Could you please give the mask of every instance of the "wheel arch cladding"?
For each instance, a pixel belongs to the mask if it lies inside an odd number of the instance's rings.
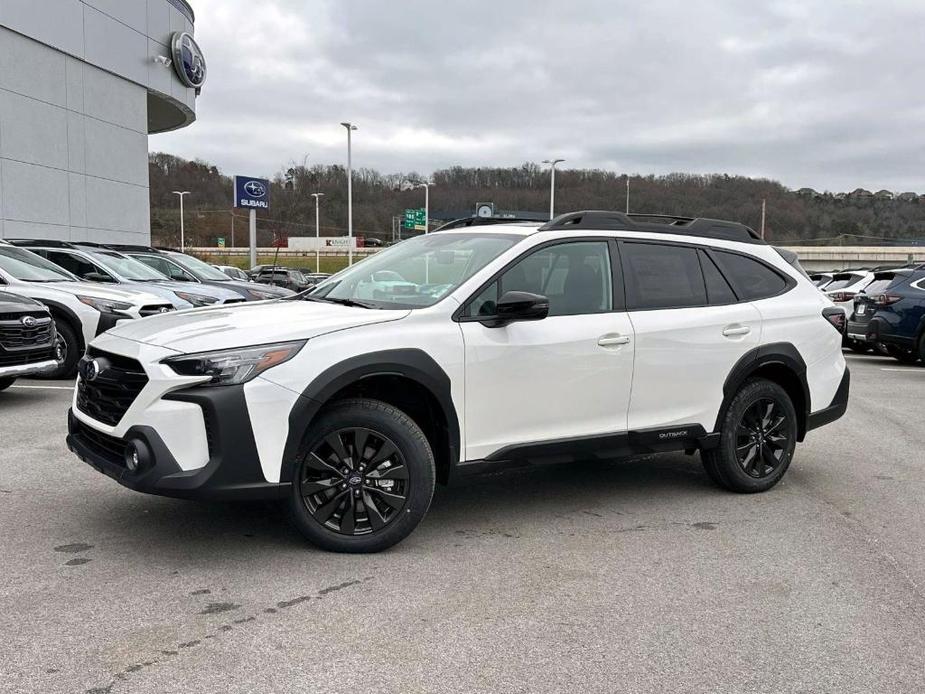
[[[86,348],[81,319],[68,307],[55,301],[41,300],[41,303],[47,306],[55,321],[61,320],[67,324],[75,334],[81,353]]]
[[[460,457],[460,434],[458,416],[452,399],[450,378],[432,358],[422,350],[409,348],[379,351],[356,356],[333,365],[317,376],[304,390],[289,415],[289,431],[282,460],[281,481],[292,481],[297,453],[313,419],[326,404],[347,397],[365,397],[382,401],[401,409],[421,427],[431,446],[437,467],[437,480],[446,484]]]
[[[796,411],[798,422],[798,442],[805,438],[809,413],[811,408],[810,393],[806,375],[806,365],[798,350],[790,343],[780,342],[759,346],[749,351],[740,358],[728,375],[723,388],[723,402],[718,413],[714,431],[719,431],[727,410],[732,399],[747,379],[756,377],[765,378],[780,385],[789,395]]]

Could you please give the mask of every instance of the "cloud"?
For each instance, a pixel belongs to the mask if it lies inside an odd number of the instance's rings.
[[[355,121],[354,164],[387,172],[415,170],[425,172],[452,165],[511,165],[564,155],[567,167],[603,167],[646,174],[679,171],[740,173],[775,178],[790,186],[837,190],[884,187],[925,192],[925,168],[920,167],[925,141],[917,77],[925,66],[918,36],[925,20],[925,3],[908,1],[872,3],[796,0],[765,3],[725,0],[710,3],[652,0],[646,3],[597,0],[437,3],[412,0],[385,3],[372,0],[260,0],[196,0],[196,35],[207,56],[210,75],[197,104],[198,122],[183,130],[150,138],[150,148],[210,160],[227,172],[273,174],[290,161],[333,163],[345,160],[344,120]]]

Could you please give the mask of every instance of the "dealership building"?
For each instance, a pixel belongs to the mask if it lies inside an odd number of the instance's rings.
[[[205,78],[205,62],[192,36],[195,18],[186,0],[0,0],[0,238],[43,238],[61,240],[132,243],[149,243],[148,135],[184,127],[195,120],[195,100]]]

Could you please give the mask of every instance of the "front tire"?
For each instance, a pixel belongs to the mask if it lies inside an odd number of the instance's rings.
[[[59,364],[57,368],[38,377],[44,379],[61,379],[68,378],[75,374],[77,363],[81,355],[77,334],[70,325],[62,320],[58,319],[55,322],[59,341],[55,346],[55,357]]]
[[[763,492],[775,486],[784,475],[792,459],[798,431],[796,411],[789,396],[780,385],[764,379],[751,379],[745,383],[729,404],[722,421],[720,432],[720,442],[716,448],[701,453],[703,464],[710,478],[720,486],[728,490],[741,493]]]
[[[330,551],[356,553],[378,552],[394,545],[409,535],[421,521],[428,510],[434,491],[435,465],[431,448],[423,432],[405,413],[381,401],[362,399],[351,399],[338,402],[324,410],[309,428],[297,456],[289,502],[290,515],[296,527],[313,544]]]
[[[0,381],[0,391],[3,391],[9,388],[15,382],[16,378],[2,378]]]

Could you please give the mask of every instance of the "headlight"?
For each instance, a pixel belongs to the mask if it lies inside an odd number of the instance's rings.
[[[209,296],[186,293],[187,292],[174,291],[175,295],[181,299],[190,303],[197,307],[202,306],[207,306],[218,302],[218,298]]]
[[[120,302],[79,295],[76,298],[81,302],[103,313],[117,313],[127,311],[133,307],[130,303]]]
[[[210,380],[200,385],[235,385],[248,382],[264,371],[287,361],[297,354],[306,343],[302,341],[281,343],[236,349],[190,354],[164,359],[162,362],[178,374],[186,376],[209,376]]]
[[[263,291],[251,288],[248,288],[248,290],[255,298],[263,300],[280,298],[282,294],[278,292],[271,292]]]

